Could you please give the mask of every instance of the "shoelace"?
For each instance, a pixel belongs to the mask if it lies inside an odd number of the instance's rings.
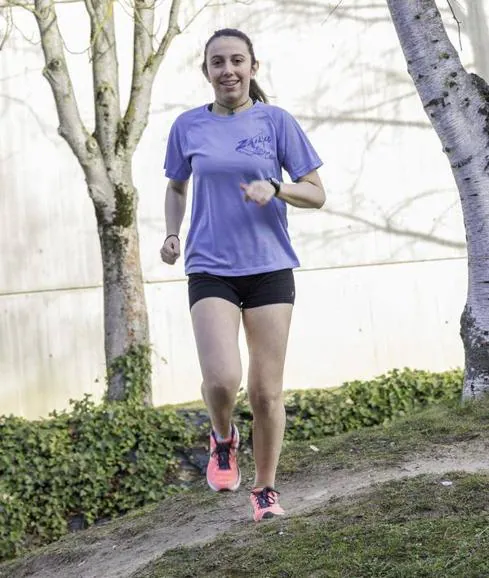
[[[218,462],[218,466],[220,470],[227,470],[231,469],[229,459],[231,448],[231,442],[227,442],[221,443],[217,442],[214,450],[211,454],[217,456]]]
[[[256,499],[260,508],[267,508],[271,506],[276,503],[279,492],[270,487],[266,487],[261,490],[256,492],[252,492]]]

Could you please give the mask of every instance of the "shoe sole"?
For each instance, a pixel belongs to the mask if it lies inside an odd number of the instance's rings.
[[[256,522],[260,522],[260,521],[265,519],[266,520],[272,519],[276,517],[280,517],[284,515],[285,514],[276,514],[272,512],[267,512],[259,519],[254,521]]]
[[[217,492],[236,491],[239,487],[241,483],[241,473],[239,469],[238,472],[238,479],[236,483],[232,486],[228,488],[219,488],[215,486],[207,479],[207,483],[210,488],[214,491]]]

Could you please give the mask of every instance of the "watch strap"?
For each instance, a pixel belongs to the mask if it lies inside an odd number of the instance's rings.
[[[275,190],[275,197],[280,191],[280,181],[272,177],[271,177],[266,180],[273,186]]]

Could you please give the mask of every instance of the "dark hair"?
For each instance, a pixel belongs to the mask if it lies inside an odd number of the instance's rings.
[[[208,77],[208,73],[206,59],[209,45],[214,39],[224,37],[234,37],[243,40],[247,45],[251,58],[252,66],[257,63],[252,43],[249,37],[241,31],[237,29],[226,28],[215,31],[213,35],[210,37],[205,46],[204,53],[204,59],[202,65],[202,71]],[[253,101],[260,101],[268,104],[268,98],[254,78],[250,79],[249,95]]]

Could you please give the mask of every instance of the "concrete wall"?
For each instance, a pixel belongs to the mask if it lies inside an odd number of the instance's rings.
[[[303,265],[297,272],[298,299],[294,314],[286,372],[286,387],[328,387],[353,378],[369,378],[390,368],[405,366],[441,370],[464,364],[458,326],[466,291],[466,265],[463,223],[456,188],[440,143],[426,118],[412,84],[385,5],[358,0],[333,10],[320,3],[265,0],[206,8],[172,46],[155,84],[150,121],[134,160],[134,177],[140,193],[139,218],[143,267],[154,349],[154,403],[176,402],[199,398],[200,376],[188,312],[183,262],[172,268],[160,263],[159,252],[164,230],[163,206],[166,181],[161,171],[169,125],[182,110],[213,100],[211,90],[198,69],[207,36],[221,26],[239,26],[251,35],[261,66],[258,79],[273,101],[298,117],[326,164],[320,171],[328,192],[328,202],[322,211],[289,209],[290,233]],[[0,412],[35,417],[66,406],[69,400],[91,392],[98,400],[104,387],[101,268],[94,214],[77,161],[56,131],[58,125],[52,94],[41,74],[43,63],[40,47],[24,39],[37,37],[32,15],[16,10],[16,23],[24,36],[15,31],[0,54],[0,241],[3,255],[0,264]],[[81,113],[88,127],[93,128],[91,80],[87,56],[88,23],[82,4],[59,5],[59,18],[69,51],[69,63]],[[477,19],[464,14],[462,59],[470,70],[486,67],[487,15],[480,2],[474,1],[479,10]],[[122,99],[126,104],[130,75],[130,21],[122,9],[117,11]],[[446,22],[457,45],[457,27],[448,12]],[[197,3],[186,3],[186,20],[199,7]]]

